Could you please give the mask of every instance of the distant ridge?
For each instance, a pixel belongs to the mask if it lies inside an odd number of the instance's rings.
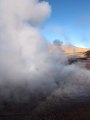
[[[51,45],[50,50],[51,52],[55,52],[57,49],[61,49],[66,55],[71,56],[75,56],[73,55],[80,56],[84,56],[84,53],[89,50],[90,50],[89,48],[83,48],[75,46],[69,45],[65,45],[61,44],[63,45]]]

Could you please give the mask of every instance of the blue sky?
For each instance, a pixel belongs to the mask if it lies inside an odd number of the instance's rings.
[[[90,47],[90,16],[90,0],[45,0],[49,2],[52,8],[52,13],[49,19],[44,23],[44,27],[42,31],[43,35],[51,42],[56,39],[59,39],[65,43],[70,44],[72,44],[83,47]]]

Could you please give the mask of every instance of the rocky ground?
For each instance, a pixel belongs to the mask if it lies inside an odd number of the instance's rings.
[[[90,100],[87,96],[83,98],[83,96],[79,96],[78,98],[70,98],[69,96],[63,95],[63,98],[56,98],[58,97],[54,98],[55,97],[47,99],[41,102],[40,103],[40,104],[35,103],[35,100],[34,102],[33,100],[31,105],[31,101],[27,103],[17,104],[9,103],[5,104],[4,102],[4,106],[6,106],[1,110],[0,111],[0,120],[89,120],[90,118]]]

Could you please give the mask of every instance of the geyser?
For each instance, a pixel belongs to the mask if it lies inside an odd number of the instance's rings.
[[[47,101],[51,101],[51,105],[55,103],[56,104],[54,100],[57,97],[56,102],[61,104],[59,99],[62,98],[64,101],[63,96],[68,96],[68,99],[75,98],[79,99],[79,96],[83,96],[81,97],[84,98],[88,95],[90,97],[89,93],[90,87],[90,75],[89,71],[82,69],[78,66],[74,65],[64,65],[63,61],[67,61],[67,57],[58,49],[55,53],[50,53],[49,48],[50,44],[47,43],[40,34],[39,32],[39,28],[37,26],[41,24],[50,14],[51,13],[51,9],[50,5],[46,2],[42,1],[43,2],[39,2],[39,0],[0,0],[0,109],[4,109],[2,108],[5,107],[6,103],[16,105],[17,102],[20,105],[22,102],[23,104],[28,102],[29,104],[29,111],[30,109],[36,112],[40,107],[42,110],[41,106],[47,107],[48,106],[49,108]]]

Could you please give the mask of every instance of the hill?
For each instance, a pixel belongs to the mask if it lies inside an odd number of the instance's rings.
[[[58,49],[62,50],[66,55],[71,56],[78,56],[83,57],[85,52],[89,50],[90,50],[89,48],[81,48],[76,46],[66,45],[61,44],[63,45],[53,45],[55,44],[51,45],[50,50],[52,52],[56,51]]]

